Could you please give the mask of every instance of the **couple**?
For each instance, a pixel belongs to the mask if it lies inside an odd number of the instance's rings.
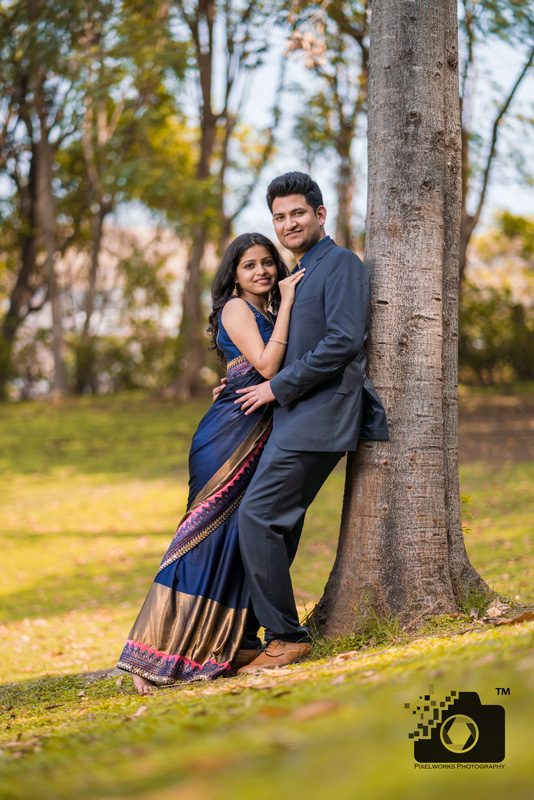
[[[306,511],[326,479],[346,451],[356,451],[359,439],[388,440],[385,412],[365,372],[369,308],[369,279],[361,260],[351,252],[338,246],[324,231],[326,212],[319,186],[304,173],[291,172],[274,179],[268,187],[267,200],[278,241],[295,255],[297,266],[290,276],[272,241],[257,233],[241,235],[228,247],[213,281],[210,326],[213,344],[227,365],[227,380],[194,435],[189,457],[190,474],[188,507],[163,560],[117,665],[132,674],[138,693],[147,693],[155,685],[214,678],[236,669],[241,673],[261,668],[287,665],[311,653],[309,630],[299,624],[289,570],[296,553]],[[265,645],[258,638],[259,626],[265,627]]]

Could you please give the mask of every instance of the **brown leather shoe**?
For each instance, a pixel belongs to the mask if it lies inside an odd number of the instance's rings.
[[[244,666],[249,664],[253,660],[254,660],[260,651],[259,647],[255,649],[240,649],[237,653],[234,659],[231,664],[231,671],[234,672]]]
[[[249,663],[238,670],[238,674],[242,674],[254,671],[263,668],[271,668],[288,665],[297,661],[310,654],[311,650],[311,642],[305,642],[298,643],[292,642],[287,642],[277,639],[271,641],[262,651],[259,656]]]

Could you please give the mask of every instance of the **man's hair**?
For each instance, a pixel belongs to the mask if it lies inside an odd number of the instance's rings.
[[[297,171],[293,171],[284,174],[273,179],[268,187],[266,197],[269,208],[272,213],[274,199],[278,197],[284,197],[295,194],[303,195],[308,205],[316,212],[318,207],[323,204],[323,199],[321,191],[317,183],[311,179],[309,175]]]

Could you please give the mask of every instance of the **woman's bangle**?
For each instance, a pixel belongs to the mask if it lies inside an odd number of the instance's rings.
[[[289,343],[287,341],[283,341],[275,339],[271,337],[269,340],[269,341],[274,342],[285,346]]]

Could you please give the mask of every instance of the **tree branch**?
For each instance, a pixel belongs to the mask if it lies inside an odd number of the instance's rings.
[[[483,175],[483,182],[477,210],[473,216],[475,224],[478,222],[483,206],[488,185],[490,172],[493,159],[495,155],[499,129],[499,124],[506,113],[521,82],[534,60],[534,47],[533,47],[527,60],[509,94],[499,111],[493,125],[491,142],[487,160]]]

